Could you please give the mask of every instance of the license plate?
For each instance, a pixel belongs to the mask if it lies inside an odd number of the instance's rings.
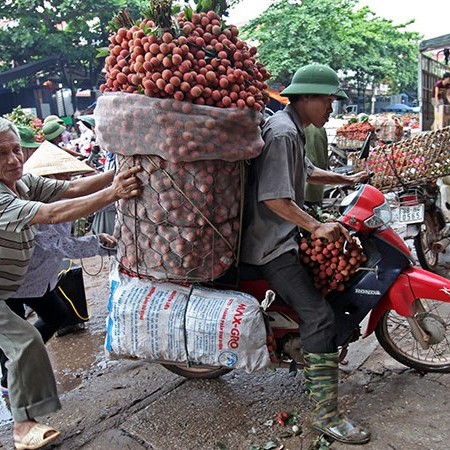
[[[423,222],[425,206],[422,202],[422,204],[413,205],[409,206],[400,206],[399,209],[398,221],[405,224]]]

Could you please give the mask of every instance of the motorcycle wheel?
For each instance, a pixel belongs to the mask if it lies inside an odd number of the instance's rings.
[[[424,222],[421,225],[420,231],[414,239],[414,245],[418,260],[423,269],[435,272],[437,268],[439,260],[439,254],[432,251],[432,244],[434,243],[436,234],[436,224],[432,216],[429,212],[425,212]]]
[[[180,376],[190,379],[215,379],[228,373],[233,370],[225,367],[205,366],[190,366],[174,364],[160,364],[168,370]]]
[[[388,354],[401,363],[418,371],[450,373],[450,303],[432,300],[417,300],[417,312],[415,316],[421,326],[430,336],[430,344],[428,349],[423,349],[419,343],[414,337],[406,317],[398,315],[395,311],[391,310],[384,313],[377,325],[375,332],[377,338],[381,345]]]

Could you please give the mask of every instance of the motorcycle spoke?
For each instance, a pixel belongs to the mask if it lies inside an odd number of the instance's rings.
[[[420,300],[416,316],[417,320],[422,327],[430,336],[431,342],[428,348],[424,349],[414,337],[406,318],[393,311],[386,312],[377,327],[377,336],[381,344],[389,354],[402,363],[413,368],[420,370],[446,372],[450,372],[450,303],[430,300]]]

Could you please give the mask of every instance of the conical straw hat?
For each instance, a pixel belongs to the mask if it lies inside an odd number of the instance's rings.
[[[92,167],[74,157],[64,150],[48,141],[44,141],[34,152],[24,164],[24,172],[39,176],[43,176],[69,173],[75,175],[95,171]]]

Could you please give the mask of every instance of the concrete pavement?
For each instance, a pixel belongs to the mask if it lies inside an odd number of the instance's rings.
[[[302,390],[302,375],[290,379],[285,370],[269,371],[259,374],[232,372],[218,380],[204,381],[185,380],[167,371],[157,364],[123,360],[116,362],[110,362],[100,370],[94,370],[83,382],[80,387],[62,396],[63,410],[47,419],[62,432],[62,438],[50,448],[69,450],[242,450],[275,448],[289,450],[312,449],[317,436],[309,430],[307,418],[309,405]],[[363,447],[369,450],[448,450],[450,439],[448,415],[450,401],[449,374],[420,374],[401,366],[377,348],[359,369],[341,373],[341,405],[350,416],[370,426],[373,434],[372,442]],[[299,413],[299,424],[303,431],[300,436],[288,437],[291,428],[279,426],[273,419],[280,410]],[[10,449],[9,430],[1,429],[1,448]],[[330,447],[337,449],[356,448],[335,443]]]
[[[86,332],[52,340],[49,346],[50,354],[83,347],[83,341],[96,342],[95,355],[85,355],[96,361],[77,374],[77,387],[61,393],[62,411],[40,420],[50,423],[62,432],[62,436],[50,449],[73,450],[251,450],[275,449],[294,450],[320,448],[315,443],[318,436],[310,430],[307,419],[310,406],[302,389],[303,377],[301,372],[292,379],[284,369],[248,374],[236,370],[216,380],[186,380],[168,371],[158,364],[127,360],[109,360],[103,355],[102,340],[106,310],[106,267],[102,275],[94,277],[85,276],[85,282],[93,310],[93,316]],[[349,364],[341,368],[341,405],[351,417],[371,426],[373,440],[362,448],[373,450],[449,450],[450,430],[448,423],[450,399],[450,374],[420,374],[401,365],[387,355],[379,346],[374,335],[351,346],[348,358]],[[274,419],[281,409],[297,416],[301,434],[294,436],[290,427],[281,427]],[[13,449],[9,422],[0,427],[0,450]],[[344,449],[357,447],[333,443],[331,449]],[[57,377],[63,379],[64,368],[58,368]],[[94,258],[87,265],[98,266],[98,260]]]

